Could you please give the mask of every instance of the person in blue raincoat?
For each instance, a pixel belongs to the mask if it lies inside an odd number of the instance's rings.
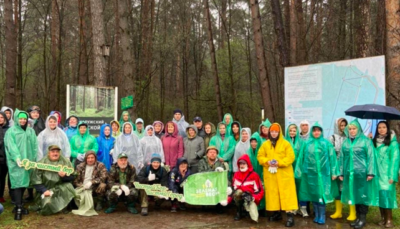
[[[73,136],[77,134],[78,133],[78,129],[77,126],[80,120],[78,119],[80,118],[74,115],[70,115],[65,122],[66,127],[64,128],[64,132],[65,132],[69,140],[71,140]]]
[[[108,124],[103,124],[100,129],[100,135],[96,138],[97,140],[98,145],[97,160],[105,165],[107,169],[107,171],[110,171],[110,169],[113,163],[113,159],[111,153],[110,155],[110,151],[114,148],[115,137],[112,137],[112,133],[111,126]]]

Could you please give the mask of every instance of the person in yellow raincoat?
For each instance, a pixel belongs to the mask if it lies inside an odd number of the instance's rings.
[[[291,144],[283,137],[281,126],[277,123],[271,125],[269,132],[269,140],[263,143],[258,152],[257,160],[263,168],[263,173],[266,201],[266,210],[274,212],[268,221],[278,221],[282,219],[280,211],[286,211],[287,217],[286,227],[290,227],[294,226],[294,213],[298,208],[298,203],[293,169],[292,164],[296,158]]]

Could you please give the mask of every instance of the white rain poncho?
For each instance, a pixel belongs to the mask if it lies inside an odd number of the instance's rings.
[[[55,116],[48,116],[45,123],[46,128],[39,134],[37,138],[38,140],[38,146],[37,161],[41,160],[43,158],[47,155],[48,147],[51,145],[55,145],[59,146],[64,157],[69,159],[71,155],[71,149],[68,137],[67,136],[63,130],[56,126],[55,130],[50,129],[49,125],[49,121],[50,117],[53,117],[57,119]]]
[[[180,120],[179,121],[175,120],[175,119],[174,117],[172,121],[177,124],[180,137],[181,135],[183,139],[185,136],[186,138],[186,128],[190,125],[185,121],[185,117],[186,116],[182,115]]]
[[[151,125],[147,125],[144,131],[144,136],[140,141],[140,151],[143,156],[144,162],[143,160],[144,165],[146,165],[150,164],[152,154],[155,153],[159,154],[161,157],[162,163],[166,163],[165,162],[163,147],[161,140],[157,137],[155,136],[154,127]],[[153,133],[150,137],[147,132],[151,127],[153,129]]]
[[[142,166],[143,168],[143,156],[140,152],[140,145],[138,137],[134,133],[132,124],[128,122],[125,122],[122,127],[122,134],[119,136],[117,138],[114,145],[113,157],[113,161],[116,162],[118,159],[118,155],[122,153],[125,153],[128,157],[128,162],[133,165],[135,166],[137,174],[140,170]],[[129,125],[132,127],[131,132],[132,133],[126,134],[124,132],[125,125]]]
[[[9,127],[12,127],[14,124],[14,119],[13,121],[14,115],[14,110],[12,108],[5,106],[3,106],[0,111],[5,112],[6,110],[10,110],[11,114],[11,118],[9,120]]]
[[[233,167],[233,172],[237,172],[238,170],[237,161],[242,155],[246,154],[246,153],[250,147],[251,129],[246,127],[242,129],[242,133],[244,131],[246,131],[248,135],[248,138],[244,143],[241,138],[240,141],[236,144],[235,151],[232,163]],[[241,137],[242,139],[242,134]]]

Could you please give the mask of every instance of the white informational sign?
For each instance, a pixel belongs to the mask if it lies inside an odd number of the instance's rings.
[[[286,129],[289,124],[296,123],[298,126],[302,120],[308,120],[311,126],[317,121],[323,126],[325,138],[333,134],[334,125],[337,118],[345,117],[350,122],[354,117],[345,116],[344,111],[354,105],[369,104],[376,104],[385,105],[385,56],[374,57],[348,60],[292,67],[285,68],[285,121]],[[374,130],[376,123],[370,120],[359,120],[365,133],[370,133]]]

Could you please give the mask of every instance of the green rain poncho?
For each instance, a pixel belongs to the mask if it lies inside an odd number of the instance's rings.
[[[132,123],[131,124],[133,127],[133,131],[137,130],[136,129],[136,126],[132,121],[131,117],[128,111],[123,111],[120,117],[119,124],[122,124],[126,122]],[[128,114],[128,119],[129,120],[125,121],[123,119],[124,114]],[[120,129],[123,134],[123,130],[121,125]]]
[[[255,136],[255,134],[253,134],[250,139],[250,147],[247,151],[246,154],[249,156],[250,160],[251,163],[253,167],[253,171],[254,171],[258,174],[261,179],[263,185],[264,182],[262,178],[263,178],[263,168],[259,163],[257,159],[258,151],[261,145],[261,144],[257,139]],[[258,210],[265,210],[265,194],[262,200],[261,200],[259,205],[258,206]],[[252,149],[251,144],[252,139],[254,139],[258,142],[257,143],[256,149]]]
[[[376,150],[377,154],[377,162],[379,170],[379,207],[388,209],[392,209],[397,208],[396,191],[396,184],[398,181],[399,159],[399,145],[397,141],[396,136],[393,131],[391,134],[391,141],[389,146],[384,145],[386,144],[376,142],[377,146]],[[388,181],[392,178],[393,182],[391,185]]]
[[[303,145],[298,158],[295,173],[295,178],[300,179],[300,187],[297,187],[299,201],[309,201],[323,203],[328,203],[333,202],[335,197],[338,196],[338,190],[337,185],[332,184],[332,176],[337,177],[339,173],[336,154],[333,145],[323,137],[323,130],[317,121],[311,128],[312,131],[315,127],[319,127],[322,131],[321,136],[317,139],[311,133],[309,140]]]
[[[233,133],[232,132],[231,128],[233,121],[234,123],[233,117],[230,113],[226,113],[224,116],[224,117],[222,121],[222,124],[223,122],[226,126],[226,135],[229,136]],[[227,122],[225,121],[227,116],[231,117],[230,118],[230,120],[229,124],[225,123]],[[218,130],[218,127],[217,128]]]
[[[236,142],[232,136],[229,136],[226,132],[224,139],[225,140],[222,140],[221,135],[219,129],[220,124],[222,124],[226,126],[227,125],[221,122],[217,125],[217,132],[215,136],[211,138],[209,146],[215,146],[218,150],[219,152],[218,157],[223,159],[223,160],[229,164],[229,171],[232,171],[232,159],[234,154]],[[225,130],[228,132],[228,129]]]
[[[271,124],[271,122],[267,119],[259,125],[258,132],[255,132],[253,135],[257,140],[259,142],[262,144],[263,143],[267,140],[266,137],[267,136],[262,136],[262,132],[261,130],[262,126],[264,126],[268,128],[270,128]]]
[[[62,179],[57,172],[53,172],[44,170],[34,169],[31,175],[31,185],[45,185],[46,189],[52,191],[53,195],[49,197],[44,197],[42,200],[40,192],[38,193],[35,199],[36,203],[36,208],[40,208],[40,214],[45,215],[50,215],[58,212],[65,208],[69,203],[75,196],[75,191],[71,182],[63,182]],[[41,163],[55,165],[61,165],[65,166],[72,167],[72,165],[70,161],[61,155],[58,161],[51,161],[48,157],[44,157],[43,159],[39,161]]]
[[[21,113],[25,113],[29,117],[25,111],[20,111],[17,109],[14,114],[14,125],[7,131],[4,139],[7,161],[9,175],[11,183],[11,188],[15,189],[20,188],[28,187],[30,180],[30,171],[18,166],[17,161],[18,160],[22,162],[23,159],[28,159],[32,161],[36,162],[38,146],[37,145],[37,140],[35,132],[32,128],[28,127],[24,130],[20,127],[18,116]]]
[[[340,155],[339,161],[340,175],[343,176],[343,186],[341,198],[342,203],[353,205],[356,204],[361,204],[371,206],[377,206],[379,201],[378,192],[379,187],[378,182],[378,170],[376,162],[376,157],[372,141],[364,135],[358,120],[356,119],[347,126],[345,130],[347,138],[343,143]],[[357,126],[357,134],[354,136],[349,136],[349,126]],[[370,175],[375,176],[372,180],[368,181],[366,177]]]
[[[71,158],[73,159],[73,163],[75,161],[79,154],[85,154],[87,151],[92,150],[97,154],[98,148],[98,144],[96,139],[94,136],[90,135],[89,128],[88,126],[87,129],[84,135],[79,134],[79,127],[85,123],[81,122],[78,125],[78,131],[76,135],[72,137],[70,141],[71,149]]]
[[[292,165],[295,170],[297,160],[299,156],[303,141],[300,139],[299,134],[299,129],[296,124],[290,124],[287,129],[286,131],[285,138],[291,145],[294,151],[295,155],[295,160]],[[296,136],[293,138],[291,138],[289,132],[291,127],[292,127],[295,126],[296,128]]]

